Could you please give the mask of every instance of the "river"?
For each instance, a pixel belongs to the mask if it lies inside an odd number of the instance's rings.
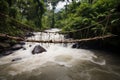
[[[76,49],[71,48],[71,46],[74,44],[64,44],[42,43],[36,43],[26,42],[25,46],[23,47],[27,49],[26,50],[22,49],[15,51],[11,54],[0,58],[0,80],[120,80],[120,62],[119,57],[114,56],[110,54],[107,52],[94,50]],[[49,33],[49,36],[48,33],[34,32],[35,36],[34,37],[30,37],[27,39],[35,39],[40,40],[38,39],[47,40],[65,40],[64,35],[56,33],[55,34]],[[40,45],[46,49],[48,51],[42,53],[33,55],[31,52],[36,45]],[[49,30],[45,30],[48,32],[56,32],[60,30],[58,29],[53,29]],[[16,58],[21,58],[21,60],[15,61],[11,61]],[[31,44],[31,48],[30,46]]]

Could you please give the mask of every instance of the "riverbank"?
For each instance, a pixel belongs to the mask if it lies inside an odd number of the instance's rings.
[[[96,40],[84,41],[76,43],[75,42],[72,46],[72,48],[83,49],[88,49],[101,50],[112,53],[115,53],[115,55],[120,55],[119,53],[120,53],[119,49],[119,45],[120,43],[119,43],[120,37],[118,36],[110,38]],[[20,44],[21,45],[19,41],[10,40],[10,39],[1,38],[0,43],[0,53],[5,53],[6,51],[10,51],[11,47],[12,47],[17,44]],[[29,34],[25,35],[28,37],[34,36],[34,34]],[[117,42],[118,44],[116,44]]]
[[[118,35],[117,37],[107,38],[108,39],[95,40],[83,42],[76,43],[71,47],[74,48],[78,48],[85,49],[89,49],[100,50],[109,52],[112,53],[110,54],[115,53],[115,55],[120,55],[119,47],[120,41],[119,42],[120,38]]]

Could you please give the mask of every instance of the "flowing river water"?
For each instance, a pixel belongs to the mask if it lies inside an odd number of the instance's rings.
[[[120,80],[120,62],[119,58],[113,56],[108,53],[101,51],[90,50],[80,49],[74,49],[70,47],[74,44],[64,44],[40,43],[36,43],[26,42],[27,43],[23,47],[27,49],[26,50],[22,49],[15,51],[11,54],[0,58],[0,80]],[[49,40],[65,40],[64,35],[56,33],[56,34],[49,33],[49,35],[46,33],[36,32],[34,37],[30,37],[27,39],[35,39],[40,40],[38,39]],[[31,53],[33,49],[36,45],[40,45],[46,49],[48,51],[38,54],[34,54],[34,55]],[[48,31],[54,32],[59,31],[58,29],[52,29],[50,30],[45,30]],[[12,60],[16,58],[22,58],[21,60],[13,61]]]

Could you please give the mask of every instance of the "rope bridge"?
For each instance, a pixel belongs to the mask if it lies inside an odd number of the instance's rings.
[[[106,16],[102,21],[96,22],[96,23],[89,26],[86,26],[86,27],[75,30],[70,31],[66,31],[54,32],[47,32],[45,33],[55,33],[64,34],[72,32],[72,33],[75,32],[81,31],[87,29],[88,29],[98,24],[100,24],[104,22],[104,21],[108,21],[106,23],[105,29],[109,21],[109,17],[114,14],[109,14],[107,15]],[[9,20],[13,20],[11,22],[17,27],[21,29],[23,28],[30,31],[35,31],[33,30],[35,29],[30,26],[26,24],[24,24],[13,18],[8,15],[5,14],[0,12],[0,16],[1,16],[11,19]],[[38,31],[41,32],[45,32],[40,30]],[[104,30],[104,32],[105,32],[105,31]]]
[[[39,31],[39,32],[48,34],[50,38],[50,34],[54,34],[54,35],[58,33],[59,34],[68,34],[66,33],[70,34],[69,33],[79,32],[80,36],[81,39],[77,39],[73,40],[74,39],[70,39],[58,40],[60,41],[56,40],[41,40],[43,39],[37,40],[33,39],[32,41],[32,39],[28,39],[24,38],[11,36],[6,34],[1,34],[0,32],[0,37],[3,37],[19,41],[33,42],[42,43],[71,43],[80,42],[87,41],[96,40],[108,38],[117,36],[118,35],[108,34],[110,35],[105,35],[106,28],[108,24],[109,20],[109,17],[113,14],[110,14],[106,16],[105,19],[101,20],[103,21],[97,22],[97,23],[83,28],[71,31],[67,31],[61,32],[62,31],[58,32],[53,32]],[[89,38],[89,34],[92,34],[90,33],[89,33],[89,29],[97,24],[100,24],[106,21],[106,24],[104,28],[105,28],[101,34],[99,35],[94,36],[96,37]],[[15,25],[18,27],[20,27],[16,25],[18,24],[22,25],[23,27],[24,28],[30,30],[30,31],[33,30],[32,28],[27,25],[23,25],[25,24],[19,22],[13,18],[12,18],[7,15],[0,13],[0,16],[3,16],[8,18],[12,20],[13,22],[14,23],[14,22],[17,23],[17,24],[13,24]]]

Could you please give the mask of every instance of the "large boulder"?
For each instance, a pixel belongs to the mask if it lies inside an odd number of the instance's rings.
[[[39,45],[36,45],[32,51],[32,54],[36,54],[44,52],[46,52],[46,49],[45,49]]]
[[[19,44],[14,45],[11,49],[12,50],[18,50],[22,48],[23,48],[23,46]]]

